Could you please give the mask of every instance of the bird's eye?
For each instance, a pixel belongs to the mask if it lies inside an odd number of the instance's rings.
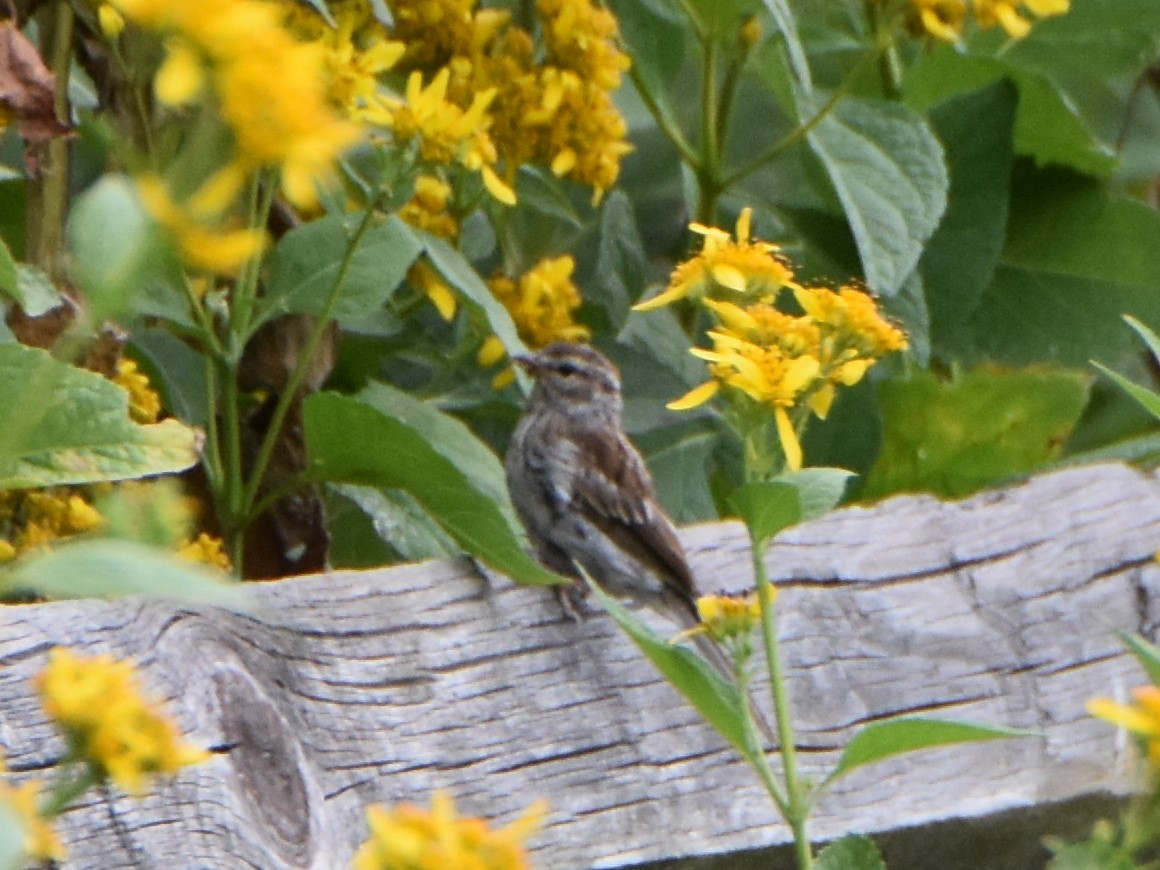
[[[566,377],[570,377],[578,373],[578,368],[573,363],[565,362],[558,365],[557,369],[558,373]]]

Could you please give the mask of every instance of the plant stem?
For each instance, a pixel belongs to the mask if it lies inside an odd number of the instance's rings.
[[[657,126],[675,148],[682,161],[694,171],[698,171],[701,164],[701,157],[692,146],[681,130],[661,109],[658,101],[641,77],[638,69],[634,66],[630,70],[630,77],[638,93]]]
[[[697,220],[706,225],[713,225],[717,199],[722,189],[720,182],[720,144],[723,135],[720,130],[720,106],[718,100],[717,68],[718,58],[717,44],[709,34],[702,41],[703,60],[701,106],[701,133],[702,163],[697,175],[700,196],[697,207]]]
[[[69,768],[63,764],[57,768],[58,773],[52,791],[39,808],[40,814],[48,820],[61,814],[77,798],[99,782],[99,778],[95,773],[91,764],[85,762],[77,776],[70,776],[65,772]]]
[[[46,272],[55,284],[61,284],[65,276],[64,251],[64,232],[68,202],[69,172],[69,144],[67,139],[59,136],[33,147],[39,162],[39,172],[28,183],[26,259]],[[54,109],[56,116],[67,121],[70,117],[68,93],[74,14],[70,3],[59,0],[48,5],[40,22],[42,38],[41,52],[55,76]]]
[[[784,815],[794,834],[795,848],[799,870],[808,870],[812,866],[813,856],[806,829],[809,807],[809,802],[798,774],[795,743],[791,720],[789,701],[781,666],[775,626],[773,597],[764,562],[765,541],[752,540],[752,553],[757,592],[761,611],[761,622],[777,728],[782,757],[786,791],[786,805]]]
[[[751,764],[783,817],[788,819],[791,811],[790,805],[782,792],[765,753],[760,751],[751,760]],[[748,674],[741,669],[737,670],[738,687],[742,702],[743,721],[746,737],[750,745],[759,746],[761,745],[751,706],[749,689],[751,680]]]
[[[261,483],[283,425],[307,370],[313,360],[339,298],[354,257],[363,237],[373,222],[376,208],[382,197],[381,193],[368,207],[361,221],[349,240],[329,295],[318,315],[313,329],[299,356],[296,366],[280,395],[243,493],[239,515],[239,520],[243,526],[254,518],[253,509]]]
[[[230,343],[231,364],[236,367],[239,362],[250,331],[252,314],[256,298],[261,258],[256,254],[247,261],[237,282],[231,304]],[[267,222],[276,186],[272,179],[265,187],[261,184],[263,172],[252,175],[248,198],[247,226],[252,229],[264,228]]]

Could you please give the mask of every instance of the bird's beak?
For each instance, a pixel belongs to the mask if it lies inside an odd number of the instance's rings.
[[[531,375],[535,375],[538,370],[537,358],[533,355],[522,355],[513,357],[513,361],[519,365],[525,371]]]

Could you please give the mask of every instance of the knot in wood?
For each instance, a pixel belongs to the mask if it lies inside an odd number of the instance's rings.
[[[301,867],[310,865],[314,847],[311,834],[311,813],[309,791],[301,762],[303,755],[286,719],[252,681],[237,671],[220,671],[214,675],[214,686],[220,706],[222,735],[230,749],[228,756],[239,780],[239,793],[246,798],[260,829],[267,832],[268,845],[284,858],[288,865]]]

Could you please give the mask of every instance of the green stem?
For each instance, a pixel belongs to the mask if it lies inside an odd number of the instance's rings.
[[[261,259],[259,255],[255,255],[246,263],[238,280],[231,303],[230,346],[232,362],[236,367],[239,361],[251,328],[251,320],[256,298]],[[262,173],[253,173],[247,200],[247,226],[252,229],[262,228],[266,226],[276,187],[272,180],[268,184],[262,185]]]
[[[765,753],[759,751],[751,760],[751,764],[783,817],[789,819],[791,808],[782,792]],[[739,690],[742,700],[743,724],[749,746],[762,746],[751,707],[749,688],[751,678],[739,668],[737,672]]]
[[[799,870],[808,870],[812,866],[813,856],[806,829],[809,807],[809,802],[798,773],[794,735],[791,721],[789,700],[781,664],[775,628],[773,594],[764,563],[765,542],[753,540],[752,553],[757,592],[761,610],[761,621],[777,729],[783,763],[786,792],[786,807],[784,815],[794,834],[795,849]]]
[[[864,73],[867,65],[877,59],[881,52],[881,48],[876,48],[873,52],[866,54],[850,71],[834,90],[828,100],[812,117],[789,132],[768,149],[724,178],[722,184],[726,189],[772,162],[803,139],[824,120],[852,88]]]
[[[86,762],[82,764],[80,774],[71,777],[66,773],[68,766],[63,764],[57,768],[58,772],[53,789],[39,808],[41,816],[47,820],[59,815],[75,800],[99,782],[101,778],[95,771],[92,765]]]
[[[307,370],[313,360],[339,298],[354,257],[363,237],[372,224],[378,204],[382,197],[382,193],[370,205],[348,243],[330,292],[318,316],[313,329],[299,357],[293,373],[279,396],[269,427],[265,434],[243,495],[239,516],[243,525],[254,518],[252,509],[256,501],[258,491],[282,427]]]
[[[869,27],[878,48],[877,59],[879,74],[884,95],[891,99],[897,99],[901,93],[902,72],[901,63],[894,40],[895,25],[892,21],[887,21],[880,3],[875,0],[864,0],[864,6]]]
[[[69,141],[59,136],[33,147],[39,161],[39,172],[28,184],[26,228],[27,226],[26,259],[44,270],[57,285],[65,278],[64,233],[68,201],[69,171]],[[62,0],[48,5],[40,22],[42,38],[42,53],[55,77],[54,110],[57,117],[66,121],[70,118],[68,91],[73,30],[75,19],[71,4]]]
[[[701,157],[692,146],[681,130],[661,109],[659,103],[642,78],[637,67],[633,66],[630,70],[630,77],[647,110],[648,110],[657,126],[675,148],[682,161],[694,171],[698,171],[701,164]]]
[[[710,35],[702,41],[703,57],[701,106],[701,137],[703,160],[697,176],[700,195],[697,210],[698,221],[711,226],[714,222],[717,198],[723,188],[720,182],[721,169],[720,158],[720,146],[723,134],[720,130],[720,109],[717,76],[718,53],[717,44]]]

